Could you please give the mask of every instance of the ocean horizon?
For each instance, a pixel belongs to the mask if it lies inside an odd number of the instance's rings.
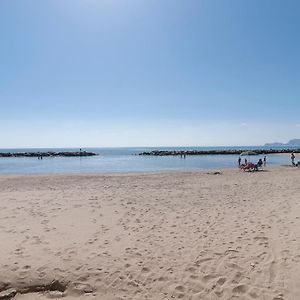
[[[212,170],[232,168],[236,168],[238,155],[210,155],[188,156],[184,159],[177,156],[139,156],[138,153],[155,150],[231,150],[238,149],[242,150],[269,149],[296,149],[296,146],[223,146],[207,147],[191,146],[189,147],[91,147],[81,148],[83,150],[95,152],[98,156],[84,157],[44,157],[43,160],[39,160],[35,157],[14,157],[0,158],[0,174],[28,174],[83,173],[144,173],[151,172]],[[11,152],[42,152],[53,151],[57,152],[64,151],[78,151],[80,148],[71,148],[1,148],[0,153]],[[267,156],[267,164],[271,166],[290,164],[290,158],[286,155],[282,154],[271,154]],[[255,163],[261,156],[257,155],[247,159]]]

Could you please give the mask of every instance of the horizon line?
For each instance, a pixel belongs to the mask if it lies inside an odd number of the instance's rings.
[[[216,147],[261,147],[270,146],[274,143],[267,143],[263,145],[207,145],[203,146],[197,145],[184,145],[176,146],[172,145],[164,146],[159,145],[153,146],[89,146],[83,147],[85,146],[51,146],[47,147],[35,146],[13,147],[0,147],[1,150],[8,149],[55,149],[59,148],[64,149],[72,149],[76,148],[81,149],[102,148],[102,149],[113,148],[156,148],[154,147],[163,148],[174,148],[201,147],[211,147],[209,148]],[[285,146],[296,147],[300,146],[300,145],[290,145],[286,144],[278,145],[275,144],[274,146]],[[266,145],[266,144],[270,144],[270,145]]]

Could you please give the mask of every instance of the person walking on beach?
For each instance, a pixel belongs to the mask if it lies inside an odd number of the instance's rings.
[[[241,157],[238,158],[238,164],[240,168],[241,165]]]
[[[266,166],[267,160],[266,156],[264,156],[263,161],[263,165]]]
[[[291,157],[292,165],[295,166],[295,156],[293,151],[291,154]]]

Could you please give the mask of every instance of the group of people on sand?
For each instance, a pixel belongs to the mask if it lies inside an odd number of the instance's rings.
[[[242,160],[240,156],[238,159],[238,164],[239,168],[244,168],[248,166],[250,164],[254,166],[256,167],[254,168],[260,168],[258,167],[266,166],[267,162],[267,158],[265,155],[262,161],[261,157],[256,164],[254,164],[250,162],[249,163],[246,157],[243,164],[242,165]],[[291,160],[292,166],[300,166],[300,164],[299,162],[295,163],[295,154],[293,151],[291,154]]]
[[[262,161],[261,157],[256,164],[255,164],[248,162],[247,158],[245,158],[244,163],[245,164],[242,164],[242,160],[240,156],[238,159],[238,162],[239,168],[247,166],[249,164],[255,165],[256,168],[259,168],[263,166],[266,166],[267,162],[267,158],[265,155]]]

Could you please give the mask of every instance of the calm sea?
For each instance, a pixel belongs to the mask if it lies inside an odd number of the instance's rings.
[[[224,149],[261,149],[265,147],[160,147],[146,148],[82,148],[83,150],[95,152],[100,155],[91,157],[51,157],[40,160],[36,158],[0,158],[0,174],[37,174],[60,173],[121,173],[144,172],[171,171],[211,170],[237,167],[238,155],[216,155],[194,156],[188,156],[184,159],[177,156],[156,157],[144,156],[137,156],[138,153],[157,149],[164,150],[188,150],[192,149],[201,150]],[[59,151],[78,151],[78,148],[41,148],[37,149],[33,148],[29,149],[0,149],[0,152],[10,152]],[[288,155],[268,155],[267,158],[268,165],[281,165],[290,163],[290,159]],[[257,162],[260,156],[249,157],[250,161]]]

